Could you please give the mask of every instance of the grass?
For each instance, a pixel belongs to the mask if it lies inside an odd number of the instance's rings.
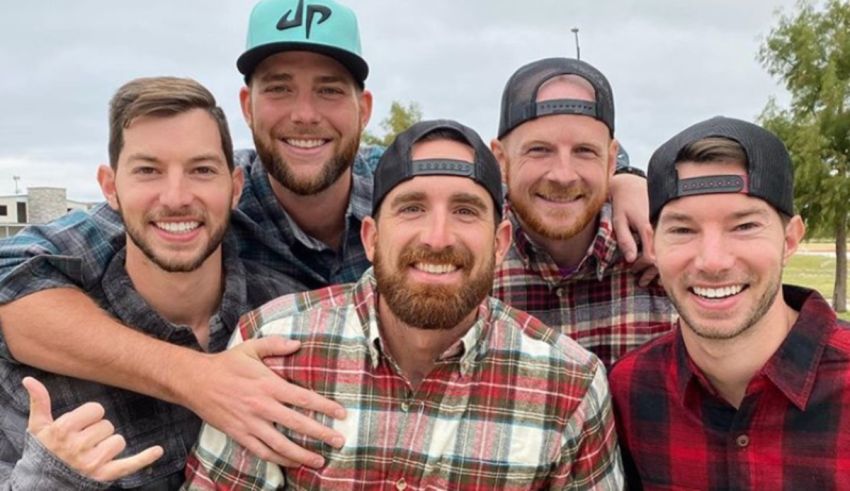
[[[829,300],[832,299],[834,284],[835,256],[809,255],[797,253],[790,261],[784,270],[783,283],[794,284],[815,289],[821,292],[823,296]],[[850,321],[850,311],[838,315],[842,319]],[[832,248],[819,252],[831,252]],[[801,248],[804,252],[806,247]]]

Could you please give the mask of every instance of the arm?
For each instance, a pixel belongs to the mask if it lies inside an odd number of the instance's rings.
[[[634,239],[631,231],[638,231],[641,243],[646,244],[651,240],[651,228],[648,215],[649,211],[647,188],[645,178],[629,173],[618,173],[611,178],[610,191],[614,229],[618,244],[628,262],[634,262],[632,269],[641,274],[640,284],[646,287],[657,275],[657,270],[649,259],[643,254],[639,255],[638,243]]]
[[[274,422],[337,447],[342,445],[340,434],[284,406],[289,404],[338,417],[345,416],[341,406],[314,393],[288,383],[276,375],[261,362],[262,357],[289,354],[297,349],[298,343],[275,338],[250,341],[224,353],[206,354],[151,338],[118,323],[103,312],[86,295],[74,289],[60,288],[34,293],[0,307],[0,328],[11,352],[20,362],[46,370],[135,391],[188,407],[202,418],[231,435],[254,453],[281,465],[303,464],[313,466],[323,465],[321,456],[298,447],[274,429]]]
[[[573,414],[567,428],[568,433],[564,437],[565,443],[562,448],[560,464],[553,474],[550,489],[613,490],[620,490],[624,488],[624,476],[614,423],[614,415],[604,369],[599,362],[593,380],[579,406]]]

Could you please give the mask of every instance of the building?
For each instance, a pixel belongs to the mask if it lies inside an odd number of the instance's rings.
[[[21,194],[0,196],[0,237],[12,236],[27,225],[45,223],[74,210],[86,210],[92,207],[94,203],[71,200],[67,199],[66,189],[57,187],[28,187],[28,194]]]

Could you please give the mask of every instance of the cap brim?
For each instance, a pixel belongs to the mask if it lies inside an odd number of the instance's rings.
[[[237,69],[245,76],[246,82],[257,67],[265,58],[277,53],[288,51],[309,51],[328,56],[340,62],[351,74],[358,85],[362,88],[369,72],[368,66],[363,58],[351,52],[334,47],[312,43],[294,42],[280,42],[258,46],[243,53],[237,60]]]

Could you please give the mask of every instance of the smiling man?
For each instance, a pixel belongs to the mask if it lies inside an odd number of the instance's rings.
[[[676,135],[657,150],[649,163],[648,182],[654,237],[651,249],[664,284],[681,317],[677,330],[624,357],[614,368],[610,377],[630,484],[648,489],[837,489],[846,487],[850,460],[850,420],[846,402],[850,396],[850,330],[816,291],[781,284],[782,271],[804,235],[803,221],[793,210],[793,166],[784,145],[775,135],[753,124],[719,116],[697,124]]]
[[[231,141],[225,117],[210,93],[194,80],[168,77],[135,79],[118,89],[110,104],[109,166],[100,166],[97,177],[109,206],[120,214],[126,233],[126,245],[111,259],[101,280],[88,292],[103,309],[144,335],[199,352],[224,350],[241,311],[283,293],[261,268],[239,261],[232,236],[227,235],[231,212],[240,195],[243,183],[242,169],[234,166]],[[133,392],[43,371],[7,358],[0,362],[0,480],[14,489],[102,489],[111,485],[118,489],[174,489],[181,484],[186,457],[198,434],[201,419],[183,407]],[[31,405],[20,381],[27,376],[37,378],[25,384],[32,397]],[[142,473],[136,471],[162,456]]]
[[[622,476],[604,370],[598,359],[571,340],[543,326],[539,321],[488,296],[495,268],[510,246],[511,225],[502,219],[502,194],[499,167],[484,143],[472,130],[452,121],[420,122],[398,136],[380,160],[376,173],[371,217],[364,219],[360,236],[373,266],[357,283],[282,297],[243,318],[237,340],[278,335],[302,341],[302,351],[273,361],[269,364],[281,376],[344,404],[349,414],[344,421],[322,420],[346,436],[346,444],[338,450],[281,429],[299,444],[324,455],[327,463],[321,468],[282,469],[255,456],[210,425],[205,426],[188,468],[189,489],[321,489],[325,488],[368,489],[622,489]]]

